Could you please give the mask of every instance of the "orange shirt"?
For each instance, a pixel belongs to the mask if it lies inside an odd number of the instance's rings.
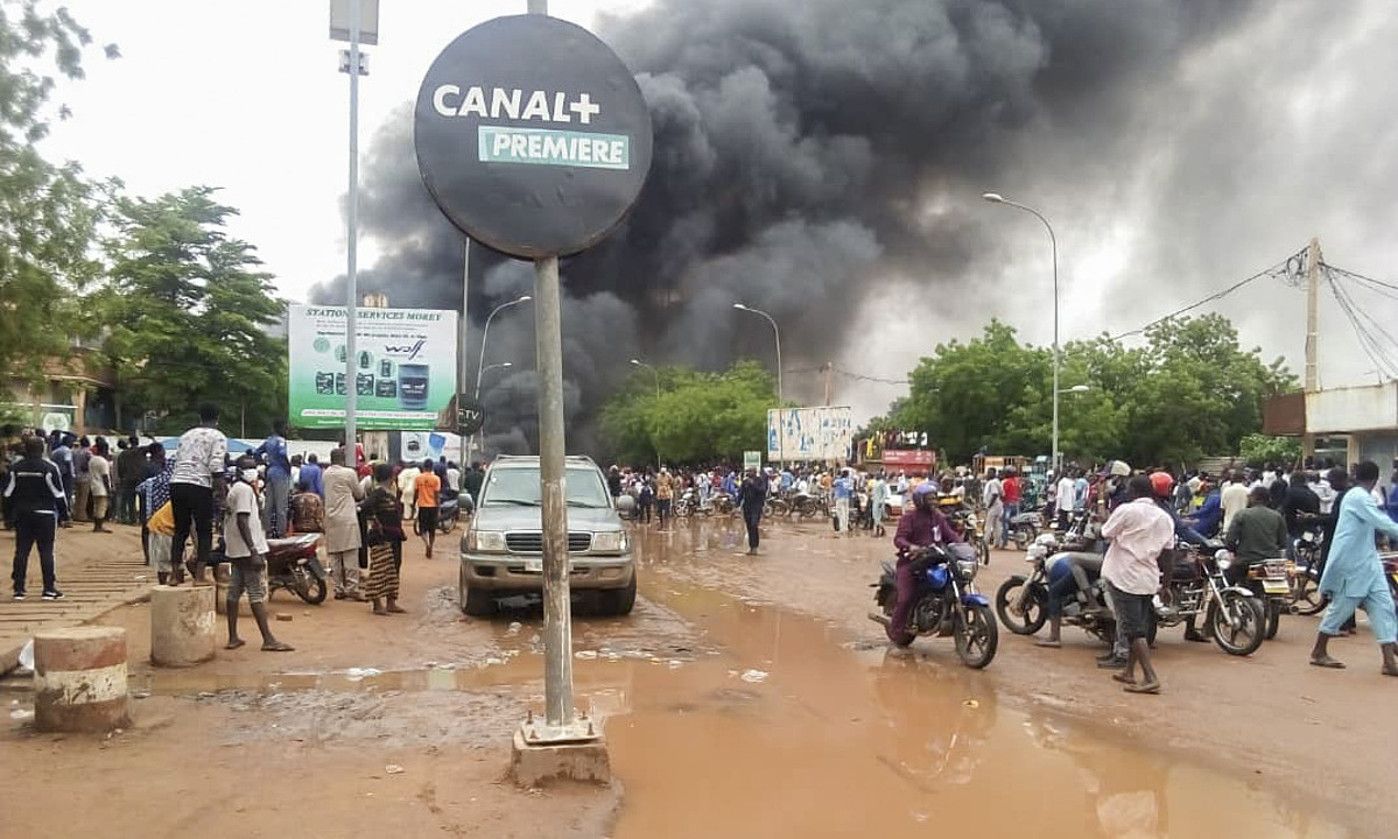
[[[441,480],[433,472],[424,472],[414,480],[416,506],[420,508],[433,508],[438,507],[438,496],[441,486]]]

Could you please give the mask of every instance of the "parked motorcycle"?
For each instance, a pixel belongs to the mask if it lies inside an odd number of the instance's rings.
[[[954,637],[956,652],[965,665],[974,669],[985,668],[993,660],[998,644],[998,628],[987,598],[976,591],[974,580],[979,564],[973,549],[965,545],[921,548],[912,556],[913,570],[918,587],[906,630],[912,636]],[[897,598],[894,565],[884,561],[882,577],[870,587],[876,588],[875,601],[883,613],[869,612],[870,619],[885,626],[889,625]]]
[[[1327,601],[1319,594],[1320,562],[1323,534],[1319,527],[1312,527],[1303,531],[1293,543],[1294,554],[1296,558],[1294,572],[1290,579],[1290,588],[1288,610],[1295,614],[1309,616],[1318,614],[1325,609]]]
[[[794,516],[801,520],[818,516],[823,517],[831,515],[831,509],[825,501],[817,496],[802,492],[798,492],[791,496],[789,504],[789,514]]]
[[[1275,558],[1252,564],[1247,567],[1245,576],[1239,583],[1251,590],[1263,605],[1265,622],[1264,638],[1270,640],[1274,638],[1278,629],[1280,616],[1284,611],[1289,612],[1291,605],[1291,580],[1296,574],[1296,564],[1285,558]]]
[[[961,533],[966,542],[975,548],[979,559],[982,565],[989,565],[990,559],[990,545],[983,528],[983,521],[975,512],[962,507],[951,514],[952,523]]]
[[[1181,545],[1178,551],[1184,558],[1176,563],[1170,587],[1171,601],[1167,607],[1157,610],[1158,625],[1169,627],[1178,625],[1192,618],[1204,617],[1204,630],[1212,634],[1217,645],[1231,655],[1246,656],[1256,651],[1265,638],[1265,611],[1262,601],[1246,587],[1232,585],[1226,576],[1235,559],[1218,542],[1212,542],[1202,549]]]
[[[279,589],[285,589],[294,593],[308,604],[317,605],[324,601],[327,595],[327,572],[319,561],[317,551],[321,534],[306,533],[294,537],[268,540],[267,569],[269,595]]]
[[[1011,632],[1021,635],[1034,635],[1047,621],[1048,596],[1048,567],[1054,563],[1077,559],[1087,568],[1093,596],[1098,604],[1109,604],[1104,582],[1099,577],[1103,552],[1095,550],[1059,551],[1057,538],[1052,534],[1041,534],[1027,550],[1026,561],[1031,566],[1028,575],[1012,575],[1001,584],[995,595],[995,607],[1000,620]],[[1090,609],[1087,593],[1080,591],[1062,609],[1063,624],[1077,627],[1108,644],[1114,643],[1116,634],[1115,617],[1109,608]]]
[[[470,496],[462,492],[456,495],[448,497],[444,495],[440,503],[438,518],[438,528],[442,534],[450,534],[457,526],[460,520],[463,508],[463,495],[464,497],[464,509],[469,513],[472,508]]]
[[[1034,543],[1044,526],[1042,515],[1039,511],[1026,511],[1013,516],[1009,523],[1011,537],[1017,549],[1022,551],[1027,550],[1030,545]]]

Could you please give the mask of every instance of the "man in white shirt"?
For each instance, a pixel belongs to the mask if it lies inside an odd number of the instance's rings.
[[[1055,493],[1056,505],[1060,528],[1066,530],[1070,524],[1072,512],[1075,506],[1076,488],[1076,482],[1070,472],[1066,470],[1057,482]]]
[[[1159,694],[1161,686],[1151,661],[1147,638],[1153,596],[1157,593],[1164,595],[1168,592],[1168,577],[1164,586],[1161,582],[1161,572],[1169,573],[1170,563],[1160,561],[1174,541],[1174,524],[1170,516],[1154,502],[1152,485],[1148,476],[1138,475],[1131,478],[1127,487],[1129,502],[1119,506],[1102,528],[1102,536],[1111,541],[1102,564],[1102,577],[1107,582],[1120,633],[1129,645],[1125,672],[1112,675],[1114,679],[1123,683],[1127,692]],[[1142,681],[1138,683],[1133,675],[1138,662],[1142,671]]]
[[[1326,478],[1316,473],[1310,473],[1308,483],[1309,488],[1320,498],[1320,510],[1323,515],[1330,515],[1336,497],[1336,493]]]
[[[93,532],[111,533],[104,526],[110,507],[110,499],[113,487],[108,445],[104,439],[99,438],[92,448],[88,466],[90,479],[90,493],[92,508]]]
[[[212,547],[215,486],[222,484],[228,440],[217,428],[219,408],[212,404],[204,404],[199,409],[200,425],[190,429],[181,436],[175,456],[170,481],[170,497],[175,526],[171,549],[171,557],[181,557],[192,527],[196,537],[196,563],[194,569],[195,583],[202,583]],[[184,570],[177,561],[173,569],[173,584],[178,585],[183,582]]]
[[[277,640],[271,632],[265,605],[268,595],[266,554],[268,549],[255,487],[258,477],[256,460],[249,455],[238,460],[238,479],[230,488],[225,499],[224,522],[225,554],[231,565],[231,575],[226,601],[228,640],[225,649],[234,650],[246,644],[238,635],[237,628],[239,600],[245,592],[263,640],[262,651],[292,651],[291,646]]]
[[[1234,515],[1247,508],[1248,504],[1249,489],[1239,473],[1234,472],[1229,475],[1229,480],[1221,486],[1220,503],[1223,514],[1220,531],[1226,533]]]
[[[1002,485],[997,476],[996,470],[990,468],[982,488],[982,502],[986,510],[987,522],[985,531],[989,536],[994,546],[1001,549],[1005,548],[1007,544],[1003,519],[1003,494]]]

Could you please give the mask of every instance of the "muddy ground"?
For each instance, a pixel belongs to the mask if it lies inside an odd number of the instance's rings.
[[[147,606],[124,607],[103,620],[129,629],[134,727],[107,739],[35,734],[25,716],[29,697],[11,682],[0,695],[11,713],[0,719],[0,775],[7,783],[1,835],[302,836],[460,835],[505,836],[923,836],[952,829],[999,836],[1379,836],[1398,818],[1398,800],[1386,787],[1398,766],[1398,728],[1391,713],[1398,685],[1379,675],[1377,650],[1366,633],[1333,645],[1352,668],[1336,673],[1305,666],[1315,618],[1284,617],[1279,637],[1246,660],[1162,634],[1158,662],[1167,693],[1158,697],[1127,696],[1092,664],[1098,646],[1067,628],[1063,650],[1045,650],[1002,630],[999,656],[983,673],[960,667],[949,640],[919,640],[912,655],[889,654],[880,627],[867,620],[872,581],[890,540],[836,536],[820,524],[772,526],[758,558],[737,555],[740,534],[729,522],[697,522],[643,534],[641,600],[629,619],[577,618],[574,631],[578,705],[604,720],[616,785],[520,791],[505,780],[509,736],[527,707],[542,708],[539,611],[525,607],[490,621],[464,620],[454,606],[456,564],[410,544],[404,570],[405,617],[375,618],[359,603],[306,606],[279,592],[272,608],[293,618],[273,627],[297,652],[265,655],[251,646],[187,671],[151,670]],[[1022,555],[1001,552],[983,573],[984,591],[1018,569]]]

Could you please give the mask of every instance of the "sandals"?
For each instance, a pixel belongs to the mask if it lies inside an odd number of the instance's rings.
[[[1160,694],[1161,690],[1161,685],[1158,681],[1144,684],[1129,684],[1124,687],[1125,691],[1130,693],[1156,695]]]
[[[285,652],[294,651],[295,648],[290,645],[283,642],[278,641],[271,643],[264,643],[261,648],[262,651],[271,652]]]
[[[1308,662],[1313,666],[1331,669],[1345,669],[1346,665],[1342,662],[1327,656],[1322,659],[1313,658]]]
[[[245,641],[241,639],[236,639],[227,643],[224,648],[226,650],[234,650],[242,647],[246,645]]]

